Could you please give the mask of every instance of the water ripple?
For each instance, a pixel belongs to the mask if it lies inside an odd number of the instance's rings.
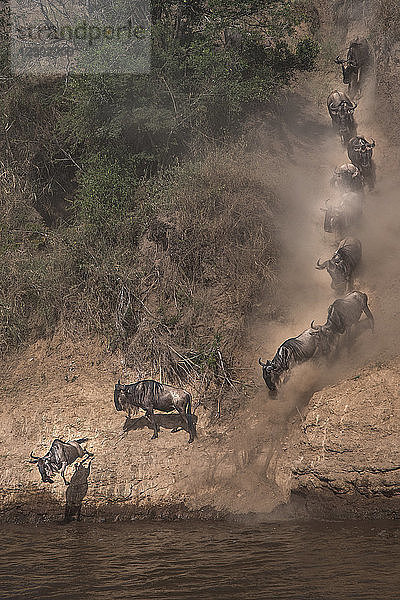
[[[367,522],[258,524],[253,527],[212,523],[140,523],[108,525],[77,524],[37,528],[14,526],[5,526],[0,533],[0,598],[10,600],[153,600],[215,600],[400,600],[398,567],[400,556],[399,542],[400,530],[395,523]]]

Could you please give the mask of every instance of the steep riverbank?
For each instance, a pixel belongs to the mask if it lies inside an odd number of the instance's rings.
[[[246,386],[234,389],[240,409],[217,419],[211,408],[198,407],[198,439],[188,446],[186,432],[170,433],[177,419],[159,416],[162,428],[159,440],[150,440],[151,432],[143,421],[122,437],[123,416],[115,412],[112,402],[113,385],[120,376],[129,382],[144,374],[121,363],[122,357],[94,339],[55,339],[37,343],[4,362],[1,387],[0,450],[3,468],[0,477],[0,521],[27,521],[58,520],[63,514],[65,487],[59,476],[51,487],[42,483],[36,467],[27,463],[30,451],[43,454],[55,436],[70,440],[88,436],[87,448],[95,454],[82,514],[89,520],[136,518],[222,518],[253,513],[275,518],[313,516],[399,517],[400,513],[400,411],[397,305],[400,294],[399,254],[400,212],[398,202],[397,150],[386,134],[390,123],[391,133],[399,128],[395,113],[383,117],[378,107],[387,101],[379,72],[376,93],[373,80],[361,99],[356,113],[360,133],[376,138],[377,190],[366,198],[364,223],[359,233],[364,245],[364,266],[356,286],[366,292],[378,326],[375,336],[366,333],[353,351],[333,365],[306,366],[296,372],[277,400],[271,400],[261,379],[258,357],[271,357],[280,342],[306,328],[313,318],[321,322],[332,299],[327,275],[314,270],[315,259],[332,253],[332,241],[323,234],[320,207],[327,195],[330,171],[346,157],[331,129],[324,101],[331,89],[341,87],[339,69],[321,64],[320,72],[300,79],[281,108],[281,128],[274,130],[269,124],[259,133],[263,143],[254,155],[262,168],[269,172],[284,208],[279,228],[283,251],[281,266],[278,320],[271,322],[271,306],[255,306],[253,319],[245,338],[240,362]],[[368,34],[369,20],[364,9],[376,4],[361,2],[344,3],[336,25],[342,29],[336,44],[343,44],[357,33]],[[384,52],[377,36],[374,43],[379,69],[387,62],[395,82],[400,74],[395,58],[396,42]],[[274,136],[274,153],[262,150]]]

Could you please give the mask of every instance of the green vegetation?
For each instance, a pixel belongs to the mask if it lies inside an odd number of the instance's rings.
[[[1,77],[1,128],[6,132],[1,142],[0,313],[0,349],[5,353],[39,336],[50,335],[56,328],[104,335],[112,348],[122,348],[129,360],[159,364],[172,376],[183,375],[191,369],[199,375],[208,368],[217,376],[232,364],[234,351],[241,338],[247,315],[262,294],[272,294],[277,252],[273,217],[277,210],[276,200],[266,184],[253,175],[244,155],[215,148],[241,137],[246,116],[276,101],[297,70],[312,69],[318,48],[309,36],[309,13],[304,2],[269,0],[161,0],[153,0],[152,61],[150,73],[139,75],[76,75],[65,78],[11,76],[3,46]]]

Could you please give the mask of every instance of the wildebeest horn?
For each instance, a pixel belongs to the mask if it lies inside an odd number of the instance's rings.
[[[315,268],[318,269],[322,270],[325,268],[325,264],[324,262],[321,266],[320,261],[320,257],[317,262],[317,264]]]
[[[260,361],[258,361],[260,365],[264,367],[265,366],[267,365],[264,363],[263,364],[260,357],[259,360]]]
[[[35,460],[29,462],[37,462],[35,461],[39,460],[40,457],[37,457],[32,454],[32,450],[30,454],[30,455],[32,459],[33,459]]]
[[[320,329],[316,326],[314,326],[314,324],[315,320],[312,320],[310,327],[311,328],[315,330],[316,330]]]

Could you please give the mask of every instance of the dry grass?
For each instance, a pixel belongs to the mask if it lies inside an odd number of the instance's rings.
[[[106,231],[99,232],[83,226],[71,226],[50,230],[16,190],[12,200],[8,196],[2,206],[3,228],[1,232],[2,262],[0,266],[0,348],[5,352],[61,329],[68,335],[94,333],[105,336],[111,349],[123,349],[128,362],[156,372],[160,369],[172,380],[189,376],[227,381],[232,377],[233,357],[238,344],[242,343],[247,319],[261,298],[272,304],[278,253],[274,221],[279,205],[267,184],[256,176],[251,155],[215,152],[205,158],[174,169],[144,186],[137,194],[135,212],[124,216],[120,222],[110,222]]]

